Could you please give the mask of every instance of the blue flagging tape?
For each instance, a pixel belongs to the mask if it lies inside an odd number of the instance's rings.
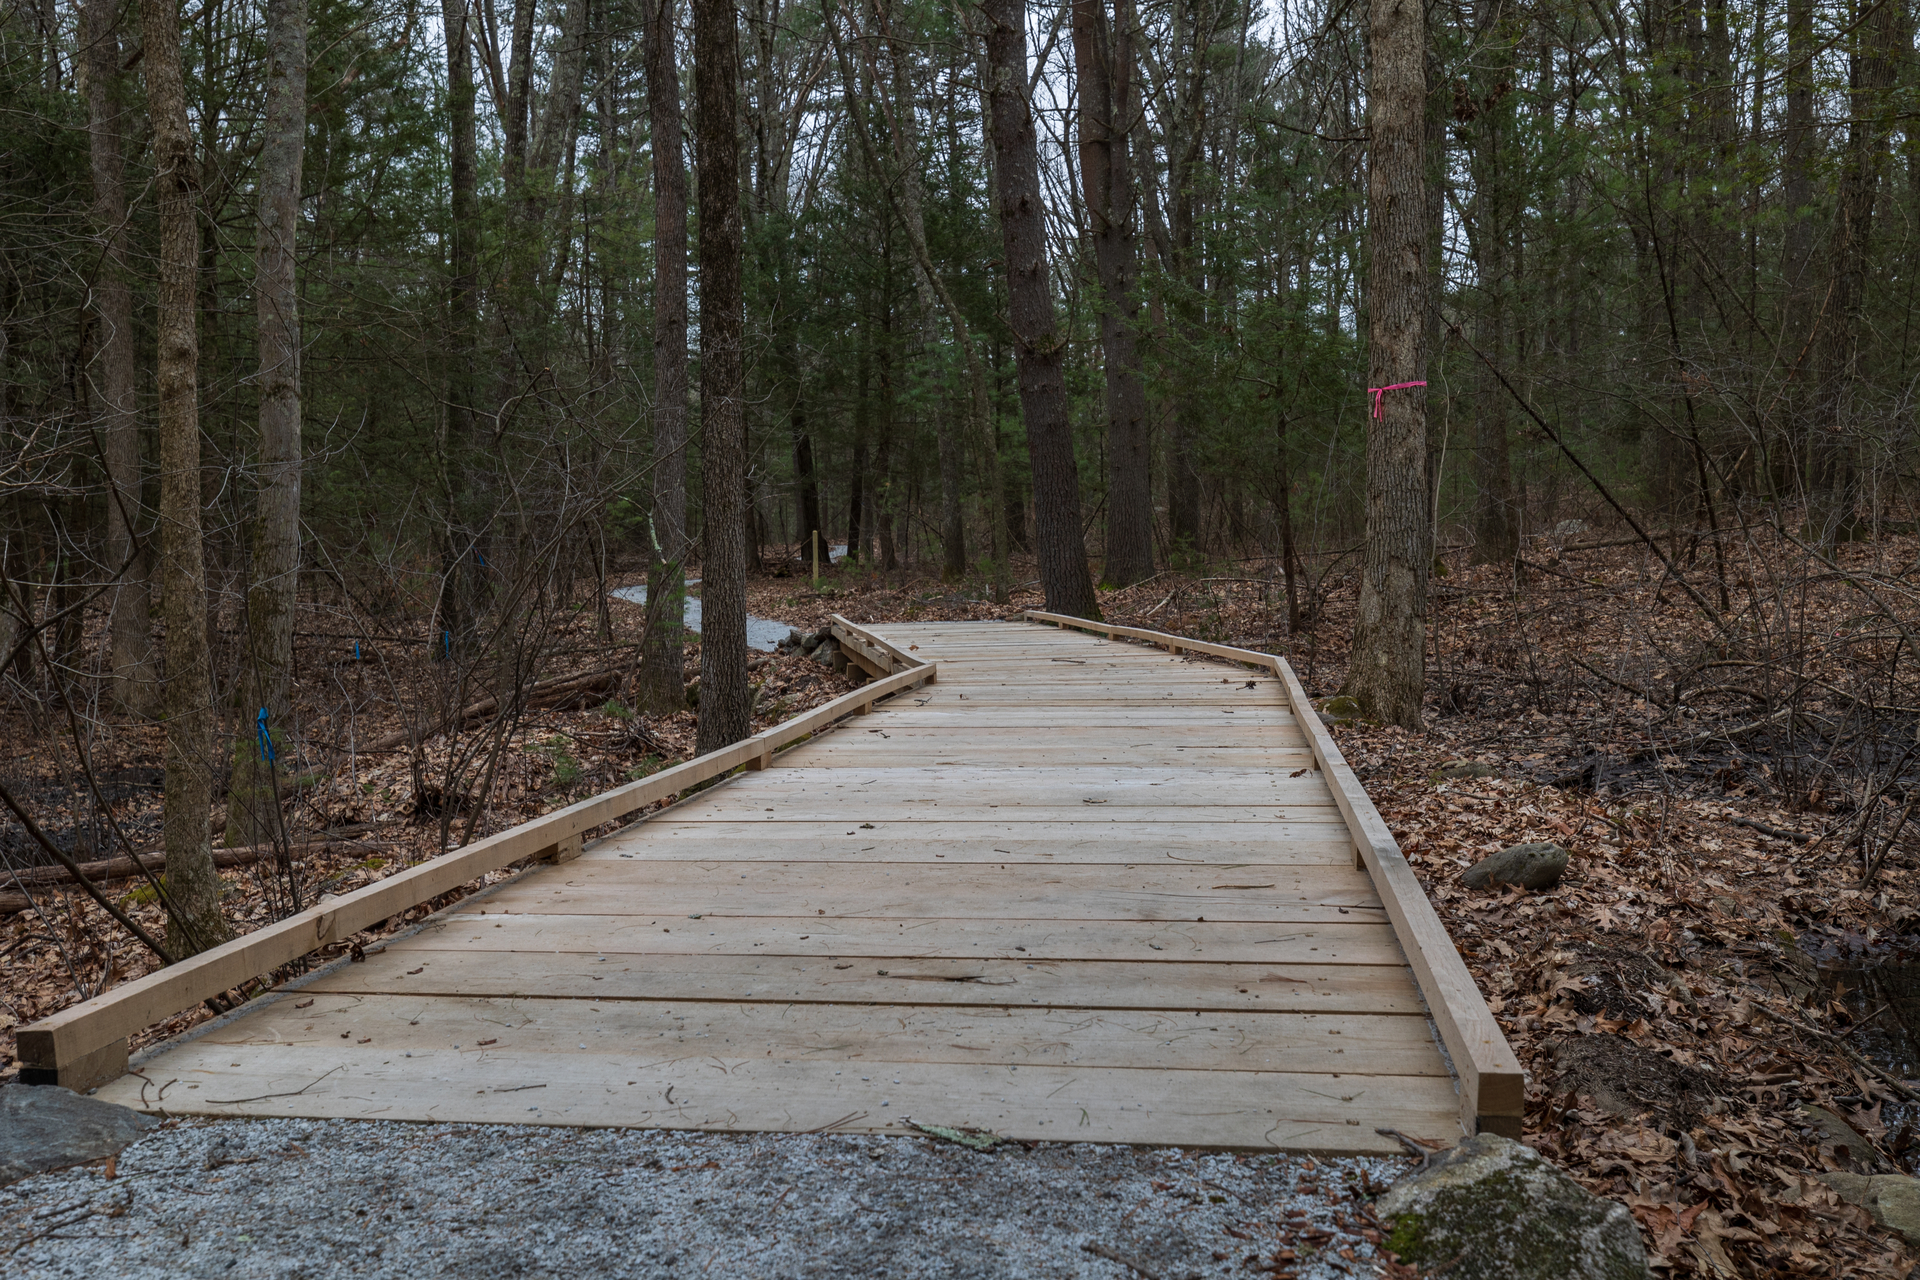
[[[262,758],[269,763],[275,762],[276,757],[267,723],[269,715],[268,709],[261,707],[258,712],[256,720],[259,747]]]

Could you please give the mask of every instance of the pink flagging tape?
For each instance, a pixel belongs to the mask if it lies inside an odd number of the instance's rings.
[[[1395,390],[1428,386],[1427,381],[1416,381],[1399,383],[1381,387],[1369,387],[1368,391],[1374,398],[1372,418],[1378,419],[1382,417],[1383,409],[1382,400],[1385,392]]]

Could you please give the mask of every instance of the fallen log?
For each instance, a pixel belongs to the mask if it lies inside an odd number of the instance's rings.
[[[402,729],[356,747],[357,752],[372,753],[392,750],[408,745],[417,738],[424,740],[445,732],[456,724],[464,726],[468,722],[498,712],[500,705],[498,697],[489,697],[467,705],[458,715],[443,722],[426,721],[409,729]],[[596,671],[552,678],[529,686],[526,697],[526,706],[532,708],[569,695],[598,690],[619,681],[622,668],[607,668]],[[345,748],[335,743],[336,750]]]
[[[292,844],[287,851],[294,857],[346,851],[387,852],[398,847],[391,842],[333,838]],[[81,872],[88,880],[97,884],[134,877],[140,873],[132,857],[122,856],[79,864]],[[22,887],[39,888],[74,883],[75,877],[65,867],[52,866],[22,869],[8,873],[8,882]],[[227,868],[249,865],[275,857],[276,845],[264,844],[228,849],[224,848],[211,850],[216,867]],[[14,914],[28,909],[31,904],[26,893],[0,892],[0,915]],[[164,873],[165,857],[161,850],[141,852],[140,859],[150,871]]]

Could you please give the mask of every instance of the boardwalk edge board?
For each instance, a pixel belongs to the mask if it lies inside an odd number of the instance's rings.
[[[582,833],[739,769],[763,770],[776,752],[850,714],[866,713],[876,701],[936,679],[937,667],[901,652],[836,616],[835,631],[885,657],[891,669],[854,691],[743,740],[472,843],[346,895],[324,897],[315,906],[19,1029],[17,1043],[21,1083],[59,1085],[81,1093],[125,1074],[130,1035],[397,914],[525,858],[563,860],[578,853]]]
[[[1522,1134],[1524,1071],[1391,832],[1324,725],[1288,663],[1277,655],[1054,613],[1028,610],[1021,615],[1027,621],[1153,644],[1175,653],[1198,653],[1271,670],[1279,681],[1312,753],[1326,777],[1352,838],[1358,862],[1371,876],[1459,1076],[1462,1124],[1469,1133],[1489,1132],[1518,1139]]]

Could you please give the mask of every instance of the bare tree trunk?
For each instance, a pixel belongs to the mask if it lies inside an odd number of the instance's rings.
[[[445,527],[442,546],[442,579],[436,619],[440,638],[431,648],[436,657],[446,658],[456,647],[465,652],[475,644],[480,591],[474,544],[478,533],[473,511],[472,474],[476,437],[474,406],[477,372],[479,212],[477,188],[475,97],[469,17],[473,9],[462,0],[442,0],[448,61],[449,167],[451,215],[445,420],[441,457]]]
[[[1799,495],[1806,480],[1806,417],[1811,408],[1807,387],[1811,381],[1816,321],[1812,264],[1814,248],[1813,167],[1815,149],[1813,103],[1814,59],[1813,0],[1787,0],[1787,64],[1785,69],[1786,105],[1782,191],[1786,217],[1782,269],[1786,295],[1782,330],[1786,385],[1782,400],[1782,429],[1770,443],[1773,481],[1776,496]]]
[[[158,710],[159,689],[151,627],[147,552],[135,548],[141,496],[141,447],[136,385],[136,356],[128,250],[124,155],[126,112],[116,0],[87,0],[85,8],[89,133],[95,233],[102,239],[101,271],[94,290],[99,329],[95,391],[101,404],[102,448],[110,491],[106,511],[106,553],[108,570],[122,575],[112,598],[109,626],[109,659],[113,705],[123,714],[145,718]]]
[[[1514,76],[1514,50],[1509,13],[1497,7],[1478,6],[1483,21],[1473,35],[1486,67],[1470,82],[1481,97],[1471,127],[1473,246],[1480,298],[1476,328],[1479,349],[1496,367],[1507,368],[1512,324],[1509,303],[1515,275],[1509,191],[1508,123],[1512,115],[1503,92]],[[1484,364],[1476,373],[1473,469],[1475,492],[1473,560],[1477,563],[1510,564],[1519,551],[1519,525],[1515,511],[1510,453],[1508,392]]]
[[[968,373],[968,422],[988,470],[985,483],[997,493],[1001,482],[1001,462],[992,431],[991,397],[987,371],[965,315],[933,261],[925,228],[924,197],[911,76],[911,45],[899,35],[899,7],[890,0],[875,0],[874,10],[891,66],[892,92],[876,94],[886,118],[897,182],[887,181],[863,122],[852,67],[836,37],[850,118],[855,136],[905,229],[915,266],[916,293],[920,302],[923,340],[930,347],[934,340],[937,307],[945,316]],[[941,413],[936,422],[942,513],[943,576],[951,581],[965,575],[967,565],[962,487],[962,440],[950,415]],[[1004,523],[992,498],[987,504],[995,598],[1004,602],[1008,590]],[[875,86],[883,83],[875,71]]]
[[[1427,266],[1425,123],[1425,14],[1419,0],[1371,0],[1369,8],[1368,145],[1368,320],[1370,387],[1401,389],[1378,392],[1378,416],[1369,419],[1365,550],[1347,692],[1370,714],[1387,723],[1418,729],[1422,719],[1427,581],[1432,559],[1431,527],[1427,518],[1425,389],[1413,384],[1424,381]]]
[[[269,0],[267,7],[267,96],[258,179],[259,229],[255,283],[259,357],[259,462],[260,468],[247,607],[246,697],[241,709],[245,729],[236,744],[229,798],[229,845],[268,843],[280,833],[274,759],[291,740],[291,689],[300,550],[301,439],[300,342],[295,252],[306,122],[307,0]]]
[[[1167,506],[1171,550],[1190,555],[1202,549],[1201,488],[1198,453],[1206,409],[1201,370],[1205,340],[1204,253],[1199,234],[1199,183],[1204,157],[1212,28],[1207,6],[1196,0],[1180,7],[1178,21],[1185,24],[1185,67],[1177,72],[1178,83],[1167,132],[1166,224],[1159,248],[1164,271],[1177,281],[1169,308],[1175,333],[1185,350],[1176,365],[1167,469]]]
[[[824,538],[825,534],[813,444],[807,421],[804,394],[804,370],[799,352],[797,336],[789,332],[785,360],[792,397],[788,411],[788,428],[792,446],[801,522],[800,532],[804,555],[816,531]]]
[[[653,458],[647,627],[640,660],[638,702],[642,710],[661,715],[685,708],[684,637],[685,563],[688,545],[686,522],[686,453],[688,430],[687,199],[679,73],[675,57],[675,0],[645,0],[644,46],[655,199]]]
[[[206,583],[202,551],[196,276],[198,264],[197,183],[181,68],[178,0],[142,0],[145,77],[153,126],[154,180],[160,221],[157,366],[161,485],[159,569],[166,636],[164,699],[166,725],[163,824],[171,914],[166,939],[176,959],[224,942],[229,932],[220,911],[221,880],[212,858],[210,829],[212,724],[211,675],[206,640]]]
[[[879,299],[878,349],[878,434],[877,457],[878,491],[876,496],[878,545],[881,570],[890,572],[898,569],[900,565],[896,543],[896,506],[893,490],[892,456],[894,429],[894,389],[892,375],[892,299],[884,296]]]
[[[1896,79],[1894,52],[1900,9],[1883,3],[1871,15],[1859,11],[1867,0],[1857,0],[1852,31],[1850,117],[1841,173],[1828,310],[1832,319],[1823,327],[1818,414],[1811,446],[1812,476],[1809,486],[1807,530],[1810,540],[1825,551],[1859,536],[1857,439],[1853,422],[1853,397],[1873,214],[1885,155],[1888,115],[1886,98]]]
[[[1136,280],[1135,200],[1125,123],[1133,109],[1131,31],[1124,12],[1110,28],[1102,0],[1073,0],[1073,46],[1080,104],[1079,150],[1083,188],[1101,291],[1099,308],[1108,426],[1108,517],[1104,580],[1114,586],[1128,586],[1153,574],[1150,474],[1146,395],[1134,333],[1138,307],[1130,292]]]
[[[1025,0],[988,0],[981,8],[986,19],[996,183],[1008,288],[1008,320],[1014,340],[1018,383],[1032,469],[1040,576],[1048,610],[1090,618],[1099,617],[1082,534],[1080,493],[1063,373],[1066,339],[1057,326],[1046,257],[1043,197],[1038,178],[1037,144],[1028,89]]]
[[[698,146],[698,193],[702,235],[699,241],[703,506],[704,510],[701,671],[697,747],[704,754],[737,741],[751,732],[745,625],[746,431],[744,411],[743,317],[743,245],[737,107],[739,58],[736,16],[730,0],[693,0]]]

